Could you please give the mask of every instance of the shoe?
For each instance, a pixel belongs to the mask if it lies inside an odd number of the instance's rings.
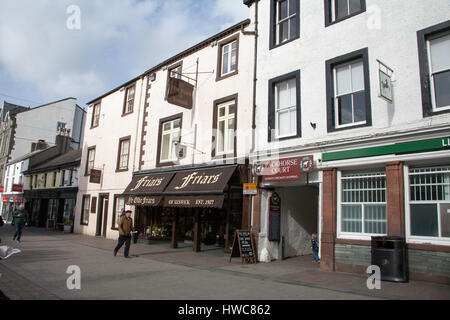
[[[130,256],[124,258],[128,259],[132,259],[132,257]]]
[[[113,251],[114,257],[118,254],[117,253],[115,250],[114,253]]]

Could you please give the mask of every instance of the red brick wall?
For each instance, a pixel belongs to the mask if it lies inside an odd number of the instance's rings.
[[[334,245],[336,234],[336,215],[337,197],[336,199],[337,191],[337,168],[331,168],[323,170],[323,184],[322,207],[322,223],[321,246],[321,261],[320,268],[323,270],[334,271],[335,267],[335,263],[334,259],[335,255],[334,249]]]
[[[391,162],[386,164],[386,183],[387,191],[386,189],[387,201],[387,224],[388,235],[395,236],[405,236],[405,221],[404,198],[404,185],[403,162]]]

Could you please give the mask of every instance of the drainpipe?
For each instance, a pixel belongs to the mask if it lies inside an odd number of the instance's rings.
[[[256,95],[257,91],[256,87],[257,83],[257,74],[258,40],[258,4],[259,0],[255,0],[255,35],[254,58],[254,68],[253,91],[253,102],[252,125],[252,144],[251,151],[249,152],[253,153],[255,149],[255,141],[256,119]]]

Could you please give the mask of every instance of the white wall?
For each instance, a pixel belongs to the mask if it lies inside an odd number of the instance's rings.
[[[82,124],[81,120],[79,107],[76,106],[76,99],[70,98],[64,100],[40,107],[35,108],[25,112],[20,113],[16,116],[17,122],[14,139],[15,143],[11,155],[12,160],[16,159],[26,154],[31,152],[31,144],[40,140],[45,140],[51,146],[55,145],[55,140],[57,132],[57,122],[61,122],[66,123],[66,129],[71,129],[71,137],[78,141]]]
[[[261,0],[259,4],[259,28],[257,102],[257,127],[256,142],[257,150],[265,150],[275,145],[267,142],[268,112],[268,80],[301,69],[301,98],[302,138],[281,141],[278,145],[282,147],[290,147],[298,149],[319,143],[327,147],[332,147],[343,141],[352,141],[358,146],[362,137],[416,130],[420,133],[450,122],[450,114],[424,118],[422,112],[421,85],[418,60],[417,31],[448,20],[450,9],[450,2],[446,0],[415,0],[407,1],[367,0],[367,11],[325,28],[324,17],[324,1],[300,1],[300,16],[301,23],[300,38],[277,48],[269,50],[270,0]],[[352,129],[331,133],[327,133],[327,116],[325,70],[325,61],[367,47],[369,54],[370,86],[373,126],[356,129]],[[376,59],[380,59],[394,70],[394,104],[390,104],[379,98],[378,64]],[[368,28],[368,22],[373,22],[378,16],[380,20],[380,29]],[[311,127],[310,122],[317,123],[316,131]]]

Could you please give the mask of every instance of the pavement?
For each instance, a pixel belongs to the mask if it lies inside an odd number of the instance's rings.
[[[407,283],[382,282],[381,290],[369,290],[366,283],[369,276],[321,271],[318,265],[313,262],[311,256],[300,257],[268,263],[242,264],[240,258],[234,258],[229,263],[229,255],[225,255],[222,250],[210,246],[200,253],[191,252],[191,245],[181,243],[179,249],[171,249],[167,243],[143,244],[133,244],[131,248],[132,259],[124,259],[122,251],[115,258],[112,253],[116,241],[74,234],[70,234],[34,228],[26,228],[20,244],[12,241],[13,227],[6,225],[0,229],[1,244],[19,248],[22,252],[0,262],[0,300],[3,294],[11,300],[72,300],[99,299],[114,300],[119,299],[148,300],[357,300],[380,299],[402,300],[417,299],[433,300],[450,299],[450,286],[446,285],[420,281],[411,281]],[[81,273],[81,289],[68,290],[67,282],[72,273],[67,273],[68,266],[79,266]]]

